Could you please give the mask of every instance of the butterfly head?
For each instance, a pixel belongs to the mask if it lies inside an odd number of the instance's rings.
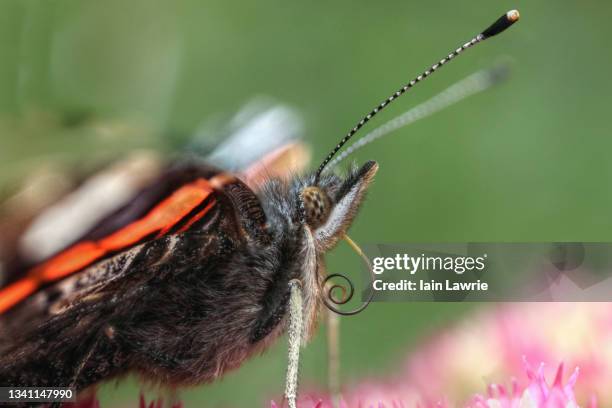
[[[311,233],[318,249],[324,251],[332,247],[344,234],[350,226],[364,198],[366,192],[378,169],[378,164],[372,160],[360,167],[351,169],[345,177],[329,174],[313,180],[300,190],[298,199],[301,211],[301,221]]]

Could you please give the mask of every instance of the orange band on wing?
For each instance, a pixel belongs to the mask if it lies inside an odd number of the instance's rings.
[[[29,271],[26,277],[0,290],[0,314],[9,309],[36,291],[43,283],[57,280],[84,268],[111,252],[123,249],[133,245],[150,235],[159,232],[158,237],[162,236],[171,230],[171,228],[205,200],[213,191],[211,184],[202,178],[181,187],[164,200],[159,203],[142,218],[129,224],[108,236],[97,241],[89,241],[78,243],[40,265]],[[202,217],[214,206],[214,200],[188,222],[189,226]],[[180,232],[185,231],[184,226]]]
[[[0,313],[2,313],[21,301],[34,292],[38,287],[38,282],[34,279],[28,277],[13,283],[8,286],[1,291],[0,292]]]

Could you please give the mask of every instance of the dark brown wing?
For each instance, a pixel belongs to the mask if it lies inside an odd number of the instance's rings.
[[[89,267],[68,279],[46,288],[12,310],[0,319],[0,386],[71,386],[81,389],[102,380],[122,374],[138,366],[139,356],[151,349],[149,358],[160,360],[160,364],[177,364],[171,361],[163,361],[164,357],[152,347],[132,338],[130,334],[137,322],[142,323],[145,316],[156,313],[156,308],[151,309],[152,298],[157,303],[173,300],[156,298],[160,294],[159,287],[167,288],[183,273],[193,273],[192,265],[197,265],[203,273],[216,269],[224,260],[224,254],[219,245],[219,239],[216,229],[219,225],[219,213],[215,211],[212,217],[196,231],[189,231],[179,235],[171,235],[141,244]]]
[[[137,309],[143,291],[147,290],[152,282],[163,280],[171,269],[179,274],[176,259],[193,260],[195,255],[184,254],[190,244],[198,246],[197,263],[214,265],[213,258],[217,252],[216,236],[220,218],[214,191],[206,178],[218,172],[208,166],[192,164],[170,168],[157,181],[146,188],[133,200],[103,219],[91,231],[64,250],[42,263],[14,276],[22,276],[0,290],[0,334],[0,385],[70,385],[83,360],[94,358],[88,365],[97,368],[85,372],[84,378],[77,380],[83,384],[89,384],[121,370],[126,364],[122,357],[127,351],[118,340],[112,341],[115,322],[130,321],[125,315]],[[92,348],[107,361],[103,364],[94,365],[96,358],[90,355]]]
[[[66,248],[40,264],[31,266],[25,273],[13,273],[12,276],[21,276],[16,280],[10,281],[0,292],[0,315],[35,293],[41,288],[90,266],[94,263],[146,241],[159,238],[165,235],[185,231],[201,220],[215,205],[213,189],[207,178],[216,171],[204,166],[183,166],[178,169],[172,169],[150,186],[144,190],[133,200],[114,213],[105,218],[89,232]]]

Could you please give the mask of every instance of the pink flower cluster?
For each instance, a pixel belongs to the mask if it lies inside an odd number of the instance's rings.
[[[364,381],[348,388],[343,394],[339,404],[332,404],[329,396],[305,393],[298,406],[302,408],[330,408],[336,406],[344,408],[445,408],[449,407],[486,408],[592,408],[612,405],[612,305],[601,303],[524,303],[504,305],[477,313],[463,320],[458,324],[424,340],[423,345],[411,354],[398,374],[387,380]],[[528,362],[565,362],[571,367],[579,367],[568,378],[564,378],[563,365],[540,366],[534,370]],[[474,394],[485,389],[485,395]]]
[[[609,385],[612,378],[612,303],[518,303],[502,305],[493,309],[486,309],[465,319],[450,329],[446,329],[429,339],[406,360],[402,376],[413,379],[412,383],[428,401],[443,395],[456,401],[463,401],[486,384],[502,384],[512,377],[518,377],[524,370],[524,361],[553,363],[539,369],[548,378],[555,376],[555,362],[565,361],[567,367],[580,367],[580,380],[575,385],[576,399],[584,404],[595,395],[602,406],[612,406],[612,389]]]
[[[554,381],[549,385],[544,376],[544,365],[542,364],[536,372],[527,366],[526,371],[529,382],[522,388],[516,380],[512,380],[511,389],[507,390],[503,385],[491,384],[487,390],[487,395],[474,395],[464,408],[579,408],[575,399],[573,389],[578,376],[577,368],[565,384],[563,382],[563,364],[559,365]],[[301,408],[406,408],[410,407],[437,408],[448,408],[449,404],[444,401],[420,403],[415,401],[406,404],[406,392],[390,387],[382,387],[378,388],[371,384],[358,386],[360,387],[348,395],[348,399],[342,398],[338,404],[333,404],[329,397],[318,397],[312,396],[304,398],[297,404]],[[587,408],[597,408],[596,400],[592,398]],[[270,408],[279,408],[273,401]],[[410,395],[412,400],[416,395]]]

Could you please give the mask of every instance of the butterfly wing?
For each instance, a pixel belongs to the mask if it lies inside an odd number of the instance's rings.
[[[0,290],[0,313],[5,312],[43,287],[51,283],[64,278],[112,255],[127,250],[136,245],[190,228],[195,223],[202,219],[215,203],[213,188],[207,179],[218,172],[207,167],[193,165],[169,170],[160,180],[144,190],[134,199],[118,211],[104,219],[83,237],[47,260],[28,269],[24,276]]]
[[[187,270],[192,277],[194,272],[188,265],[199,262],[201,274],[208,274],[223,261],[216,234],[211,234],[204,228],[196,233],[186,232],[180,239],[172,235],[138,245],[94,265],[38,293],[10,312],[10,317],[0,320],[0,384],[15,386],[72,386],[78,390],[100,381],[138,368],[141,361],[153,362],[162,367],[172,367],[180,364],[163,345],[164,337],[160,335],[165,324],[173,327],[175,323],[164,320],[164,303],[181,304],[172,296],[188,296],[188,294],[173,294],[169,281],[178,281]],[[153,333],[142,333],[148,329]]]

